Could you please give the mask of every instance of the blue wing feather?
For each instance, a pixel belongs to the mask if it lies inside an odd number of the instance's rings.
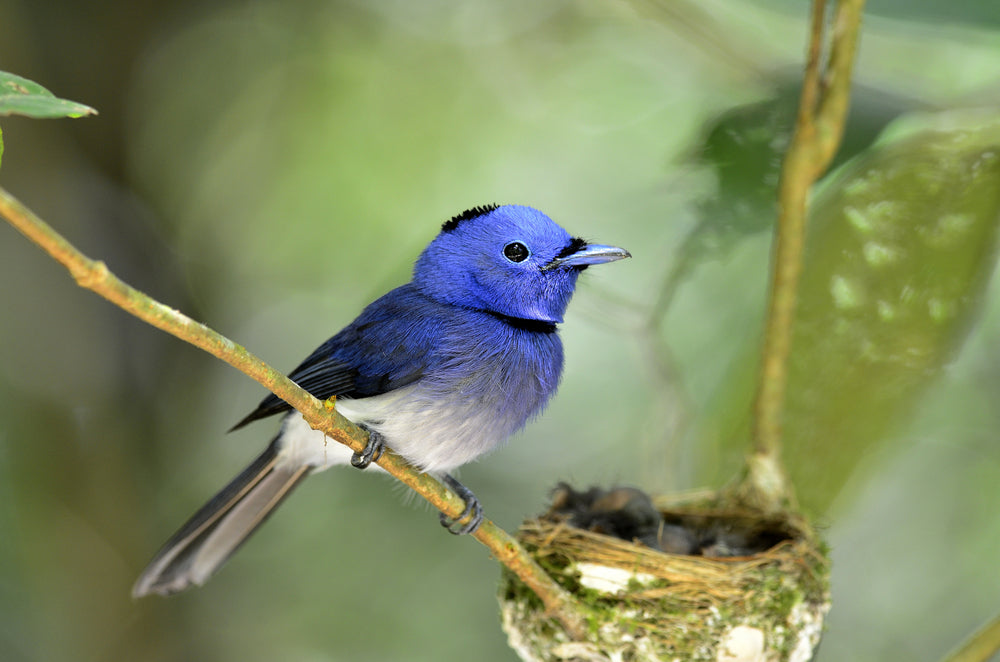
[[[319,347],[288,375],[291,379],[318,399],[325,400],[333,396],[356,398],[378,395],[411,384],[424,375],[443,324],[435,322],[434,310],[441,309],[442,316],[448,313],[444,306],[419,293],[410,283],[388,293],[368,306],[354,321]],[[230,430],[235,430],[257,420],[288,411],[292,408],[275,395],[269,394],[256,408]]]

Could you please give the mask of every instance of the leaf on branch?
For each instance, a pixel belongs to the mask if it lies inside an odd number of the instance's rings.
[[[779,80],[772,95],[763,100],[733,107],[723,114],[712,119],[702,127],[703,134],[695,148],[696,164],[708,168],[717,179],[716,192],[699,202],[695,210],[697,220],[678,251],[679,269],[690,271],[704,262],[725,258],[747,238],[772,229],[777,210],[777,189],[783,158],[794,128],[797,99],[801,93],[800,80]],[[870,146],[889,122],[912,109],[912,100],[859,83],[852,88],[851,118],[845,129],[842,145],[833,164],[836,168]]]
[[[920,399],[962,345],[983,305],[985,288],[997,262],[997,243],[1000,238],[1000,123],[994,114],[964,111],[905,117],[891,125],[875,145],[826,178],[813,198],[798,307],[795,316],[785,412],[783,457],[803,507],[814,513],[824,513],[872,448],[913,412]],[[747,412],[746,381],[737,373],[715,407],[726,412]],[[722,432],[721,442],[732,448],[745,445],[745,429]],[[745,360],[756,355],[756,343]],[[733,418],[734,429],[745,424]]]
[[[803,499],[822,511],[874,445],[915,408],[924,392],[960,348],[983,305],[985,288],[996,263],[1000,208],[1000,124],[994,116],[962,111],[899,120],[875,147],[834,174],[815,196],[793,344],[786,415],[786,460]]]
[[[8,72],[0,71],[0,115],[21,115],[38,119],[70,117],[75,118],[96,114],[96,110],[83,104],[55,97],[49,90],[32,81]]]

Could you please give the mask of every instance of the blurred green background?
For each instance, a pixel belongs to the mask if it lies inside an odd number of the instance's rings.
[[[101,111],[98,117],[67,122],[3,118],[5,150],[0,182],[89,255],[103,259],[122,279],[236,339],[278,368],[289,369],[372,299],[406,280],[414,258],[448,216],[494,200],[538,206],[577,235],[630,248],[635,259],[585,275],[563,328],[568,363],[560,393],[546,413],[503,450],[461,473],[493,519],[509,530],[540,509],[556,480],[635,484],[658,493],[723,484],[741,464],[740,436],[718,443],[725,418],[745,419],[746,380],[764,304],[774,177],[792,109],[805,39],[805,2],[753,0],[682,2],[452,2],[261,0],[254,2],[0,1],[0,66]],[[446,535],[430,511],[386,479],[341,469],[310,480],[208,586],[173,598],[132,601],[129,586],[163,540],[271,439],[269,421],[228,436],[223,433],[264,396],[261,387],[208,356],[139,322],[74,285],[61,268],[0,223],[0,656],[1,660],[515,660],[498,625],[494,593],[499,570],[479,544]],[[938,351],[947,368],[926,367],[924,380],[861,447],[830,442],[791,457],[814,474],[847,463],[850,473],[814,490],[811,506],[834,551],[833,607],[818,660],[935,660],[1000,608],[1000,358],[1000,288],[962,293],[967,322]],[[990,2],[870,1],[856,72],[855,104],[840,162],[865,149],[892,118],[917,111],[1000,104],[1000,8]],[[981,281],[992,273],[992,245],[979,272]]]

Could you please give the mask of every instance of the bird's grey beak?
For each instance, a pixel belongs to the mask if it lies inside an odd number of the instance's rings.
[[[543,271],[565,266],[576,267],[585,267],[591,265],[612,262],[632,256],[626,249],[612,246],[596,244],[588,244],[578,250],[565,256],[555,258],[543,267]]]

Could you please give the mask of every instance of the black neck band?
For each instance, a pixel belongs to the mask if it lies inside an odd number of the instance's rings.
[[[491,311],[483,311],[488,314],[517,329],[535,333],[554,333],[557,329],[556,323],[550,321],[520,318],[505,315]]]

